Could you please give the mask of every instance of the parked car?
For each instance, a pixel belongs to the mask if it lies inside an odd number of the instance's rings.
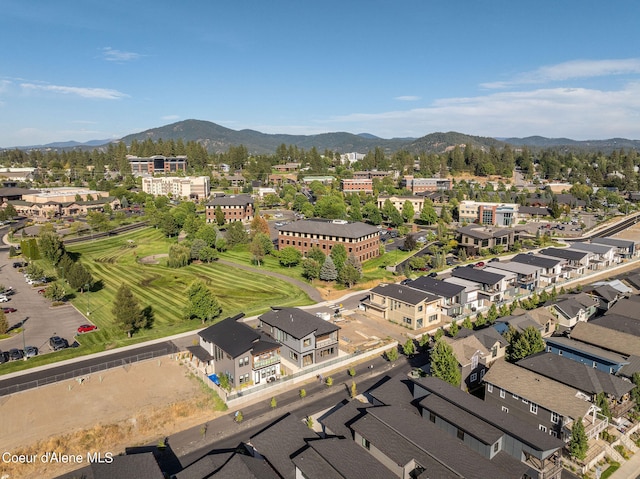
[[[4,302],[8,302],[9,300],[9,298],[5,295],[0,295],[0,303]]]
[[[6,363],[6,362],[10,361],[10,357],[8,352],[4,351],[6,352],[0,352],[0,364]]]
[[[24,358],[24,354],[23,350],[15,348],[9,350],[9,355],[11,360],[20,360]]]
[[[13,264],[13,268],[20,268],[26,266],[26,263],[24,262],[14,262]]]
[[[487,262],[498,262],[501,260],[497,257],[495,257],[491,259]]]
[[[12,307],[3,307],[2,309],[5,314],[7,314],[12,313],[17,311],[17,309]]]
[[[81,334],[84,333],[96,330],[97,328],[97,326],[90,324],[83,324],[77,328],[77,332]]]
[[[26,358],[30,358],[38,355],[38,348],[34,346],[26,346],[24,350],[24,354]]]
[[[54,351],[57,351],[61,349],[64,349],[69,347],[67,340],[58,336],[54,336],[50,338],[49,343],[50,348]]]
[[[475,266],[478,267],[484,267],[485,265],[485,263],[481,261],[481,262],[476,263]]]
[[[5,289],[2,293],[3,294],[6,296],[9,296],[15,294],[15,290],[11,286],[6,288]]]
[[[433,278],[437,278],[437,274],[436,272],[432,272],[430,273],[426,276]]]

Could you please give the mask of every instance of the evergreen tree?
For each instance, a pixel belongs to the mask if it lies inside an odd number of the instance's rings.
[[[340,270],[338,274],[338,281],[343,284],[350,288],[361,278],[361,274],[352,264],[346,263]]]
[[[333,281],[337,279],[338,273],[334,263],[331,256],[327,256],[321,268],[320,273],[320,279],[327,281]]]
[[[302,265],[303,273],[302,273],[304,277],[310,280],[316,279],[320,277],[321,264],[317,261],[313,259],[308,258],[303,261]]]
[[[7,318],[5,314],[1,309],[0,312],[0,335],[5,335],[9,328],[9,324]]]
[[[220,206],[217,206],[215,210],[215,218],[217,225],[221,226],[224,225],[225,221],[225,216]]]
[[[39,242],[39,249],[42,256],[45,259],[55,266],[61,259],[65,252],[65,248],[61,238],[53,231],[45,231],[40,233]]]
[[[431,350],[430,363],[432,376],[439,378],[454,386],[459,387],[461,380],[461,373],[458,362],[454,355],[453,350],[450,345],[446,343],[444,339],[440,339],[436,341],[434,348]]]
[[[90,272],[80,263],[74,263],[71,267],[66,277],[66,279],[70,286],[75,290],[83,290],[90,287],[93,282],[93,278]]]
[[[582,418],[576,418],[574,421],[571,432],[571,438],[569,442],[569,448],[571,456],[580,460],[584,460],[588,449],[588,441],[582,420]]]
[[[403,352],[405,355],[410,357],[414,355],[416,351],[415,350],[415,344],[413,340],[414,339],[408,338],[404,344],[403,347]]]
[[[451,337],[455,337],[459,330],[459,327],[456,321],[452,319],[449,330],[449,334]]]
[[[117,291],[112,309],[112,313],[115,317],[115,321],[126,334],[129,337],[138,330],[147,326],[147,317],[140,308],[139,304],[130,289],[126,284],[122,284]]]
[[[596,400],[595,405],[601,409],[600,414],[607,417],[610,422],[612,419],[612,417],[607,396],[607,394],[603,391],[602,391],[596,395]]]
[[[476,320],[474,324],[475,325],[475,329],[479,329],[485,326],[486,324],[486,320],[482,314],[483,313],[479,312],[476,317]]]
[[[466,316],[462,323],[462,327],[466,328],[467,329],[473,329],[473,324],[469,316]]]

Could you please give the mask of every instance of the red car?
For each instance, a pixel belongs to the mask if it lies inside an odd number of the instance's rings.
[[[42,294],[41,295],[45,293],[46,291],[46,289],[42,288],[44,289],[39,289],[38,292],[38,294]]]
[[[474,266],[479,267],[484,267],[485,265],[485,263],[483,262],[479,262]]]
[[[4,313],[6,314],[15,312],[18,310],[15,308],[9,307],[6,307],[2,308]]]
[[[77,328],[77,332],[80,333],[84,333],[96,330],[97,328],[97,326],[88,324],[83,324]]]

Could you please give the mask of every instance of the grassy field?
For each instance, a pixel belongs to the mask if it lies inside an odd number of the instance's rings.
[[[90,310],[90,320],[99,326],[99,331],[82,336],[83,343],[90,347],[113,347],[195,329],[201,325],[196,321],[183,319],[186,293],[191,283],[197,279],[203,280],[213,291],[223,308],[222,318],[243,312],[248,316],[265,311],[271,305],[292,306],[310,304],[310,300],[301,290],[286,282],[220,264],[193,264],[185,268],[173,269],[161,264],[141,264],[137,260],[149,256],[167,253],[169,247],[175,240],[167,239],[156,229],[148,228],[130,234],[69,246],[68,251],[79,255],[79,260],[89,268],[98,284],[91,293],[77,294],[72,302],[81,311]],[[152,306],[154,320],[153,328],[139,332],[130,340],[113,325],[111,309],[117,289],[123,283],[128,285],[143,307]]]

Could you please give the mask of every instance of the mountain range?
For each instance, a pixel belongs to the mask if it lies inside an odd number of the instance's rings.
[[[640,150],[640,140],[632,140],[620,138],[580,141],[564,138],[547,138],[539,136],[532,136],[524,138],[495,138],[474,136],[456,132],[432,133],[419,138],[400,138],[384,139],[367,133],[355,134],[344,132],[338,132],[310,135],[267,134],[248,129],[242,130],[233,130],[212,122],[190,119],[128,135],[119,140],[128,145],[134,140],[141,142],[147,139],[168,141],[180,139],[184,142],[195,141],[204,145],[208,151],[216,153],[226,152],[230,146],[244,145],[251,154],[272,154],[280,144],[293,145],[308,150],[314,147],[321,153],[325,150],[336,151],[343,153],[352,152],[366,153],[380,147],[387,155],[403,149],[413,153],[441,153],[457,145],[471,145],[477,148],[488,149],[492,147],[500,149],[507,143],[515,147],[526,146],[532,150],[541,149],[549,149],[569,151],[599,151],[605,153],[621,148]],[[84,143],[70,141],[29,147],[19,147],[19,149],[91,149],[103,147],[114,140],[96,140]]]

